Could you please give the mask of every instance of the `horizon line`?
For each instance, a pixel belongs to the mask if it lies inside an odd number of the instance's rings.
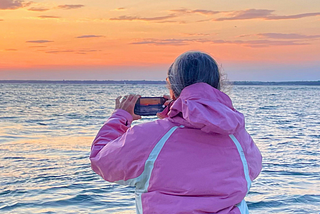
[[[6,81],[62,81],[60,82],[67,81],[139,81],[158,82],[167,82],[164,80],[156,80],[138,79],[137,80],[131,79],[122,79],[118,80],[112,79],[102,79],[104,80],[98,79],[0,79],[1,82]],[[252,80],[226,80],[226,82],[319,82],[320,80],[320,79],[318,80],[274,80],[270,81]]]
[[[7,83],[32,83],[36,84],[47,83],[52,84],[56,83],[69,84],[124,84],[166,84],[166,81],[162,80],[0,80],[0,83],[6,84]],[[235,85],[303,85],[320,86],[320,80],[314,80],[310,81],[306,80],[292,81],[251,81],[253,80],[247,81],[232,81],[228,80],[223,82],[226,84]]]

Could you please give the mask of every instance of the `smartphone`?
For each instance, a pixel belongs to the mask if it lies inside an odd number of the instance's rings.
[[[137,101],[135,105],[134,112],[136,115],[145,116],[153,116],[157,114],[158,112],[162,112],[165,108],[164,103],[168,100],[163,97],[140,97]]]

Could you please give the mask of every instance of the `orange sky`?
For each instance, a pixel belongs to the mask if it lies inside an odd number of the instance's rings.
[[[87,0],[0,0],[0,79],[161,79],[165,78],[167,68],[178,55],[187,50],[200,50],[211,54],[222,66],[231,79],[240,80],[263,80],[267,78],[277,80],[309,80],[320,79],[320,1],[309,0],[253,1],[246,0],[238,1],[196,1],[184,0],[170,1],[164,0],[160,1],[148,0],[141,1],[125,0],[112,1],[98,0],[93,1]]]

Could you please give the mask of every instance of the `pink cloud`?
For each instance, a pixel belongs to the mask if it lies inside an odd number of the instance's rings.
[[[145,39],[140,41],[134,42],[130,43],[132,44],[141,45],[147,44],[156,45],[169,45],[176,46],[187,45],[190,40],[182,39]]]
[[[33,7],[28,9],[30,11],[42,12],[43,11],[47,11],[50,9],[44,8],[37,8]]]
[[[141,45],[157,45],[168,46],[166,45],[175,46],[188,45],[195,42],[211,44],[218,44],[216,45],[222,44],[227,45],[225,44],[236,45],[242,45],[247,47],[258,48],[262,47],[281,46],[292,46],[305,45],[309,45],[310,43],[298,41],[294,41],[272,40],[220,40],[198,39],[145,39],[139,41],[130,43],[130,44]]]
[[[162,21],[158,23],[168,23],[173,22],[171,23],[178,22],[169,19],[190,14],[198,14],[206,16],[214,16],[218,14],[222,14],[222,16],[217,18],[212,19],[211,17],[203,20],[195,20],[194,22],[218,21],[237,20],[250,20],[254,19],[271,20],[281,20],[298,19],[308,17],[320,16],[320,12],[308,13],[304,13],[289,15],[282,15],[274,14],[276,10],[262,9],[250,9],[235,11],[220,11],[200,9],[196,9],[192,10],[183,8],[184,9],[176,9],[170,10],[167,12],[172,13],[165,16],[153,17],[128,16],[127,15],[111,18],[108,20],[119,21]]]
[[[261,33],[256,35],[267,38],[274,39],[315,39],[320,38],[320,35],[310,35],[296,34],[290,33],[292,34],[275,33]]]
[[[125,11],[127,9],[124,7],[120,7],[113,10],[117,11]]]
[[[221,13],[221,11],[217,11],[207,10],[203,10],[197,9],[199,10],[192,10],[191,13],[196,13],[204,15],[214,15],[220,13]]]
[[[266,17],[270,16],[273,11],[274,13],[274,10],[270,10],[252,9],[247,9],[249,10],[238,11],[230,12],[230,17],[221,18],[215,19],[216,21],[231,20],[237,20],[252,19],[264,17]]]
[[[214,15],[222,12],[220,11],[207,10],[199,9],[194,10],[184,9],[173,9],[175,10],[170,10],[170,12],[178,13],[187,14],[195,14],[210,15]]]
[[[306,45],[311,44],[306,42],[290,41],[283,41],[265,40],[246,40],[248,41],[236,40],[231,41],[225,40],[214,40],[210,42],[214,44],[233,44],[256,48],[261,47],[281,46],[293,46],[302,45]]]
[[[76,9],[84,7],[84,5],[79,5],[81,4],[77,5],[60,5],[56,8],[61,9]]]
[[[86,54],[94,52],[98,52],[102,50],[96,50],[90,49],[88,50],[80,50],[75,53],[78,54]]]
[[[33,46],[29,46],[29,48],[43,48],[48,46],[40,45],[35,45]],[[38,41],[38,43],[39,43],[39,42]],[[41,43],[41,42],[40,41],[40,43]]]
[[[265,18],[268,20],[275,20],[290,19],[297,19],[302,18],[315,16],[319,16],[320,14],[320,12],[316,12],[318,13],[306,13],[293,15],[283,16],[279,16],[275,15],[267,17]]]
[[[104,36],[98,35],[84,35],[76,37],[77,38],[99,38]]]
[[[208,36],[211,34],[201,33],[184,33],[181,35],[186,36]]]
[[[64,49],[66,50],[62,49],[63,50],[56,49],[52,49],[50,50],[40,50],[38,51],[43,52],[49,54],[59,54],[64,53],[81,54],[86,54],[100,51],[102,50],[86,49],[75,50],[69,49]]]
[[[242,20],[255,19],[274,20],[293,19],[297,19],[306,17],[319,16],[320,12],[318,13],[306,13],[291,15],[285,15],[281,16],[273,14],[274,10],[258,9],[250,9],[246,10],[229,12],[229,17],[224,17],[213,19],[213,21],[217,21],[236,20]]]
[[[45,51],[45,53],[50,53],[54,54],[63,53],[71,53],[75,51],[71,50],[51,50],[49,51]]]
[[[28,43],[49,43],[54,41],[44,40],[32,40],[30,41],[25,41]]]
[[[38,18],[47,19],[57,19],[62,17],[57,16],[43,15],[37,17],[40,17]]]
[[[115,18],[111,18],[108,20],[117,21],[159,21],[169,19],[176,17],[176,15],[172,14],[165,16],[154,17],[150,17],[146,18],[147,17],[131,16],[120,16]]]
[[[17,9],[21,8],[26,7],[32,4],[32,2],[26,2],[23,0],[1,0],[0,3],[0,10],[13,9]]]
[[[179,21],[169,20],[166,20],[162,21],[158,21],[155,23],[168,23],[181,24],[185,24],[188,22],[184,21]]]

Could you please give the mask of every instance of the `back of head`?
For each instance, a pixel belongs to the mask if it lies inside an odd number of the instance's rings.
[[[219,70],[217,64],[213,58],[209,55],[205,53],[201,52],[194,51],[190,51],[184,53],[180,55],[170,67],[168,71],[168,76],[170,84],[170,88],[172,89],[175,96],[179,97],[182,90],[186,87],[193,84],[201,82],[206,83],[219,90],[220,90],[220,75]]]

